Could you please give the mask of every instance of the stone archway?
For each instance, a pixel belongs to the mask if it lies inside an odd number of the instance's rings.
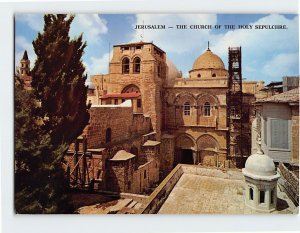
[[[129,84],[131,85],[126,85],[128,86],[124,87],[121,93],[140,93],[140,89],[135,85],[133,84]]]
[[[190,135],[186,134],[181,134],[176,138],[175,145],[175,151],[174,166],[175,166],[180,163],[187,164],[196,164],[196,156],[197,152],[196,149],[196,145],[195,141]]]
[[[219,153],[219,144],[216,139],[212,136],[208,134],[206,134],[204,135],[199,137],[197,141],[198,155],[198,160],[200,164],[208,166],[218,166],[219,161],[218,151]]]
[[[135,84],[131,84],[129,85],[128,85],[123,88],[121,93],[124,94],[126,93],[127,97],[127,98],[131,99],[133,108],[133,111],[136,112],[142,113],[143,111],[143,106],[141,92],[138,86],[134,85]],[[127,96],[129,95],[131,95],[131,97]],[[124,95],[124,99],[126,98]],[[128,95],[127,94],[128,92]],[[123,103],[123,100],[122,101]]]

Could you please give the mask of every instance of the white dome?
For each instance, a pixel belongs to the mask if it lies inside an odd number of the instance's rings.
[[[275,165],[272,159],[266,155],[264,154],[260,154],[256,153],[248,157],[245,165],[245,169],[244,170],[249,174],[251,174],[257,176],[273,176],[277,174],[276,170],[275,169]]]

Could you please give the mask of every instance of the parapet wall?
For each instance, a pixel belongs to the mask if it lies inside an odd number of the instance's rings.
[[[297,176],[287,169],[283,163],[279,163],[278,169],[281,176],[279,180],[279,184],[293,201],[295,205],[299,206],[299,179],[296,177]]]

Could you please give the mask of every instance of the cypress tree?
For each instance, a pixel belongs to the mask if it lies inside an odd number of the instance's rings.
[[[67,192],[68,184],[63,167],[64,154],[73,140],[81,134],[89,119],[88,108],[86,104],[87,90],[85,83],[86,77],[84,73],[85,69],[81,60],[86,44],[82,42],[82,35],[72,40],[69,37],[70,26],[75,16],[59,15],[44,15],[45,24],[43,32],[39,33],[33,44],[37,58],[32,73],[32,91],[26,91],[16,81],[15,88],[15,208],[17,213],[69,213],[73,211],[69,203]]]
[[[82,34],[77,38],[70,40],[69,34],[70,26],[75,16],[61,15],[45,15],[44,18],[45,23],[43,32],[38,34],[37,38],[33,41],[33,45],[37,58],[32,73],[33,80],[32,83],[36,98],[41,102],[41,106],[36,114],[44,120],[44,124],[43,128],[51,132],[51,139],[52,143],[61,145],[65,144],[66,149],[75,138],[81,134],[89,119],[88,109],[86,104],[87,92],[87,87],[85,86],[86,76],[84,75],[85,69],[81,60],[87,43],[82,43]]]

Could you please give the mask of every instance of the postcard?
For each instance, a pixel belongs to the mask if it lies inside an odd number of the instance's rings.
[[[14,206],[16,214],[260,214],[299,214],[299,19],[298,14],[63,14],[15,13],[15,64],[14,87],[15,133],[14,175],[15,187]]]

